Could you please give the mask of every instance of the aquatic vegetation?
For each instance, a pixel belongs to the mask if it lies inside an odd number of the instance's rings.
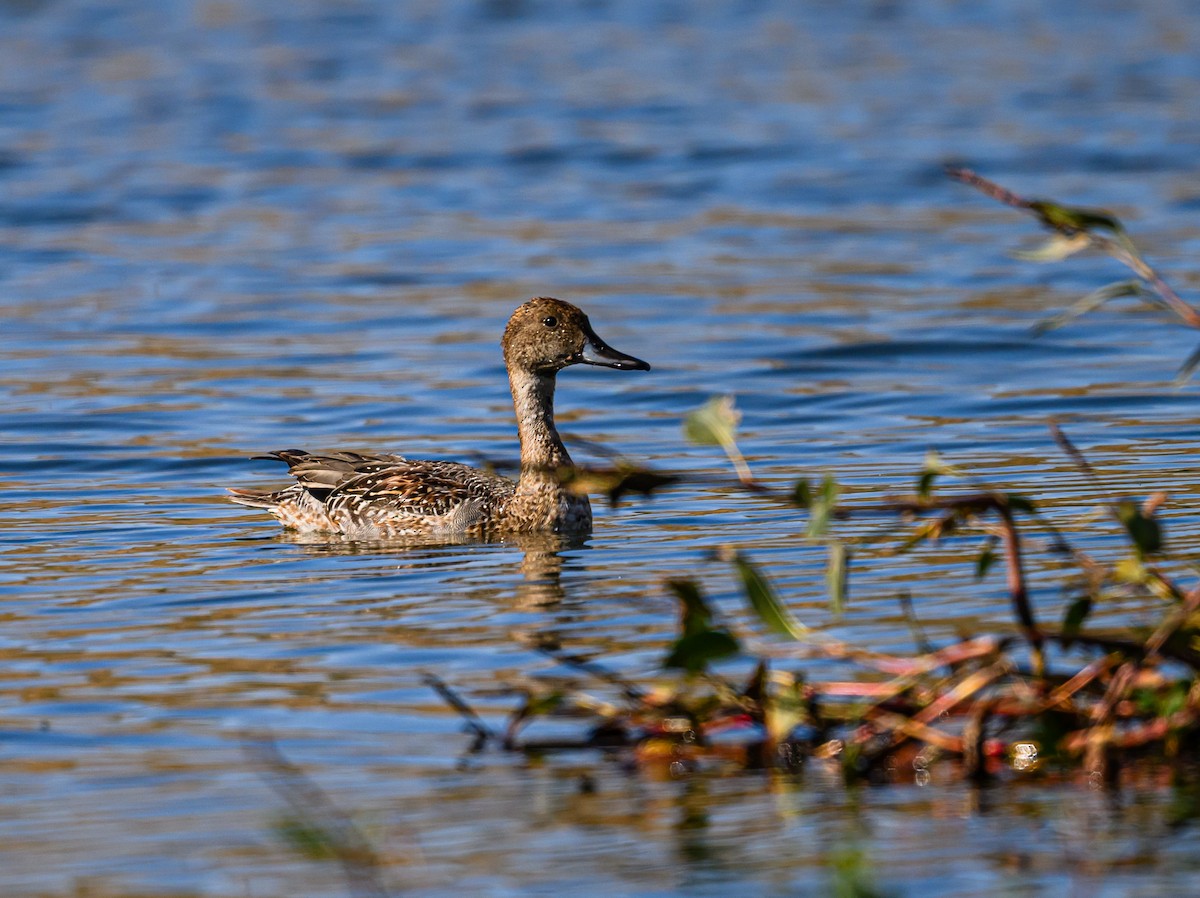
[[[1056,328],[1110,301],[1123,298],[1139,299],[1153,307],[1167,309],[1188,327],[1200,329],[1200,311],[1182,299],[1145,258],[1133,242],[1123,224],[1108,211],[1068,206],[1054,201],[1024,198],[967,168],[949,166],[947,172],[948,176],[974,187],[993,199],[1034,216],[1042,226],[1052,232],[1051,237],[1038,249],[1014,254],[1020,259],[1043,262],[1059,261],[1083,250],[1092,249],[1110,256],[1133,271],[1137,278],[1114,282],[1101,287],[1082,298],[1061,314],[1043,322],[1038,327],[1039,332]],[[1183,363],[1176,376],[1176,382],[1186,382],[1200,364],[1200,346]]]
[[[805,539],[826,545],[828,595],[835,611],[846,604],[856,550],[887,541],[889,558],[926,545],[983,541],[961,558],[980,579],[1002,569],[1012,628],[999,633],[973,633],[938,646],[928,645],[917,621],[918,598],[901,598],[919,650],[909,656],[869,651],[828,638],[799,621],[764,569],[743,549],[723,547],[711,559],[727,566],[749,610],[775,640],[755,647],[709,602],[701,579],[674,579],[663,584],[680,605],[677,629],[650,683],[636,683],[608,669],[600,658],[569,653],[551,644],[540,649],[584,678],[584,683],[532,681],[519,690],[518,704],[502,728],[492,728],[447,684],[432,674],[426,680],[467,722],[476,752],[491,746],[531,754],[578,748],[626,752],[637,764],[664,765],[677,774],[711,763],[791,771],[812,760],[838,764],[848,779],[884,777],[903,767],[919,774],[938,758],[953,759],[965,778],[984,780],[1023,771],[1081,769],[1093,777],[1111,781],[1129,760],[1150,753],[1164,759],[1177,756],[1200,735],[1200,586],[1184,585],[1170,567],[1167,542],[1158,514],[1167,497],[1101,499],[1108,520],[1126,548],[1121,558],[1104,561],[1071,544],[1029,497],[979,484],[932,454],[918,474],[911,495],[882,502],[857,503],[829,476],[817,485],[803,479],[786,491],[756,481],[736,443],[737,412],[731,400],[720,398],[694,413],[684,430],[701,443],[722,446],[736,467],[735,487],[809,519]],[[1061,559],[1063,606],[1055,623],[1038,618],[1025,569],[1025,545],[1036,535],[1039,547]],[[1134,594],[1162,602],[1161,619],[1149,632],[1088,626],[1093,612],[1111,598]],[[522,736],[529,723],[551,715],[587,720],[579,738],[546,741]],[[802,672],[805,662],[848,662],[864,673],[859,679],[820,681]],[[1100,496],[1103,489],[1084,455],[1055,427],[1059,445]],[[866,518],[885,521],[866,535],[835,537],[840,522]],[[737,679],[724,671],[731,660],[750,673]],[[646,480],[662,485],[684,477],[675,473]]]
[[[248,759],[263,778],[288,805],[288,813],[279,816],[275,826],[276,834],[299,855],[310,861],[333,861],[339,865],[349,893],[357,898],[384,898],[395,893],[385,882],[384,863],[375,847],[350,817],[302,770],[283,755],[273,740],[260,736],[243,742],[243,749]]]

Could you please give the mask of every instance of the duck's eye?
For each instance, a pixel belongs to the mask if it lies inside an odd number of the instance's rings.
[[[548,316],[542,319],[543,325],[548,328],[552,328],[556,327],[558,323],[558,319],[553,316]]]

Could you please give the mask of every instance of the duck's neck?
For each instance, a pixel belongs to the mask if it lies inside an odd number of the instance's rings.
[[[521,466],[519,489],[550,484],[558,485],[561,481],[559,471],[573,464],[555,426],[553,412],[555,373],[543,374],[527,371],[515,370],[510,372],[510,383],[518,427],[521,450]]]

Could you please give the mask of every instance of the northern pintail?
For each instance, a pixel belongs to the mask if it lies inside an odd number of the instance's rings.
[[[230,489],[233,502],[269,510],[284,526],[308,533],[324,532],[354,539],[383,539],[413,537],[452,538],[539,531],[578,532],[591,528],[590,500],[563,485],[563,475],[573,464],[554,424],[553,403],[557,371],[577,363],[631,370],[650,370],[650,364],[614,350],[596,335],[586,315],[576,306],[556,298],[536,297],[517,308],[508,322],[501,343],[516,414],[521,450],[520,476],[516,481],[462,464],[445,461],[408,459],[396,454],[364,454],[348,451],[310,453],[298,450],[280,450],[268,456],[285,462],[296,482],[281,490]]]

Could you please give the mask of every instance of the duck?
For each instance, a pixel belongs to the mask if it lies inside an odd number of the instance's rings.
[[[516,480],[453,461],[410,459],[398,454],[374,454],[343,450],[316,452],[288,449],[259,456],[284,462],[294,482],[278,490],[231,488],[229,498],[240,505],[267,510],[286,528],[304,535],[324,534],[358,540],[421,538],[456,540],[508,534],[548,532],[575,534],[591,532],[592,516],[589,498],[566,485],[564,475],[575,466],[554,424],[554,397],[557,373],[570,366],[584,364],[623,370],[650,371],[649,363],[613,349],[597,335],[584,312],[570,302],[539,295],[513,311],[500,341],[513,401],[520,444],[520,472]]]

